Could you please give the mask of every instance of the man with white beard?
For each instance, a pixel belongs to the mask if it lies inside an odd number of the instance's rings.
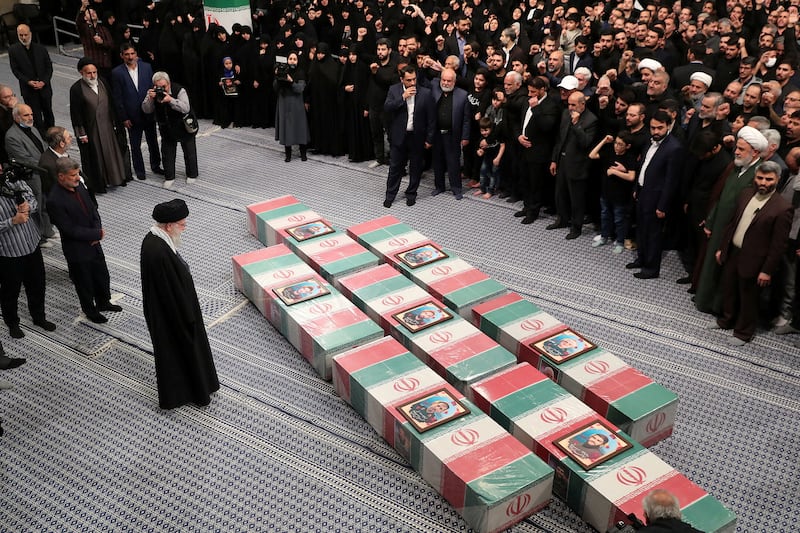
[[[755,169],[762,160],[760,155],[769,148],[767,139],[755,128],[744,126],[739,131],[734,154],[734,167],[729,175],[721,192],[703,223],[705,233],[708,238],[707,248],[696,287],[695,304],[700,311],[717,315],[722,312],[722,294],[718,291],[721,271],[715,257],[716,251],[720,249],[724,230],[733,217],[737,199],[743,190],[752,186],[755,175]]]
[[[204,406],[210,404],[210,394],[220,388],[194,284],[188,265],[178,253],[182,234],[186,227],[189,212],[186,203],[181,198],[155,205],[152,216],[156,223],[145,237],[141,248],[140,267],[142,279],[143,311],[152,341],[156,372],[160,409],[172,409],[188,403]]]

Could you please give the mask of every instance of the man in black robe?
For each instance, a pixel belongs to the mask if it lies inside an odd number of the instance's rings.
[[[140,263],[142,279],[143,309],[153,346],[159,397],[159,406],[163,409],[172,409],[188,403],[204,406],[210,404],[210,394],[220,388],[194,284],[187,264],[177,252],[181,234],[185,230],[188,208],[184,200],[177,199],[156,205],[152,215],[156,222],[142,242]]]

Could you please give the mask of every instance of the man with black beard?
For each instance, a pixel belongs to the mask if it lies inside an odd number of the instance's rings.
[[[384,110],[384,105],[389,89],[397,81],[397,63],[392,57],[391,42],[385,38],[380,38],[376,44],[376,60],[370,64],[371,75],[368,91],[368,113],[376,160],[370,164],[368,168],[375,168],[380,165],[388,164],[388,159],[385,152],[384,135],[387,130],[388,118]]]
[[[780,265],[782,255],[786,247],[792,222],[793,206],[779,194],[775,194],[780,175],[780,168],[775,162],[767,161],[760,164],[756,169],[752,188],[745,189],[738,197],[735,214],[727,226],[719,247],[715,252],[715,259],[723,268],[721,287],[723,298],[722,315],[710,325],[711,329],[733,329],[733,336],[727,339],[728,345],[741,346],[753,339],[758,320],[759,295],[760,289],[770,286],[773,275]]]

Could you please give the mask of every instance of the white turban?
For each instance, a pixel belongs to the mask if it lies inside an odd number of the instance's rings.
[[[640,61],[638,66],[638,70],[648,69],[654,72],[658,70],[663,68],[662,64],[656,60],[649,58],[645,58]]]
[[[750,145],[756,151],[762,152],[767,149],[769,143],[765,136],[753,127],[745,126],[738,131],[738,138],[742,139]]]
[[[702,72],[694,72],[690,77],[691,81],[697,80],[704,84],[706,88],[710,87],[712,82],[712,78],[709,74]]]

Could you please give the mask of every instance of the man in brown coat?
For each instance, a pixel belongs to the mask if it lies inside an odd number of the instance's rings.
[[[717,262],[723,266],[721,285],[723,296],[723,315],[710,325],[710,329],[733,329],[733,336],[727,340],[730,345],[741,346],[753,338],[758,321],[759,289],[769,286],[773,274],[780,264],[781,258],[787,244],[794,208],[779,194],[774,194],[782,171],[776,163],[768,161],[758,165],[755,173],[754,188],[745,189],[739,196],[735,214],[725,231],[720,247],[715,254]]]

